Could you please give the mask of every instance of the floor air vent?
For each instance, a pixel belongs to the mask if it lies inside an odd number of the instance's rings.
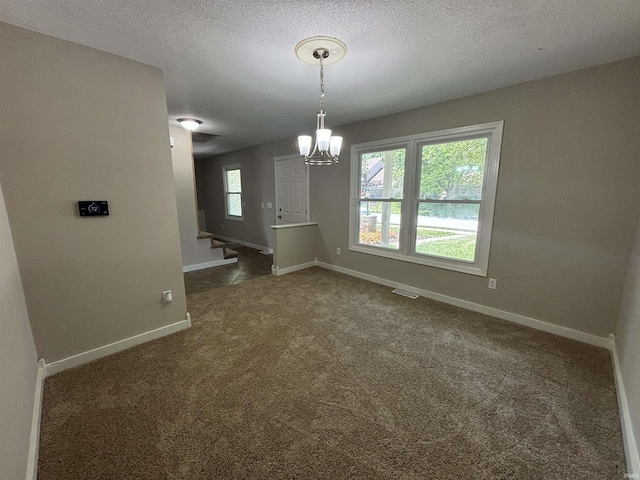
[[[392,290],[392,294],[393,293],[407,297],[413,299],[415,299],[419,297],[417,294],[400,289],[396,289]]]

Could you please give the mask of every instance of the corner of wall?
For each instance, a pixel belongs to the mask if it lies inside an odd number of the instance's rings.
[[[640,475],[640,456],[634,432],[632,413],[626,391],[624,378],[622,373],[615,335],[612,333],[609,338],[611,343],[612,360],[618,403],[620,420],[624,447],[628,473],[632,475]]]

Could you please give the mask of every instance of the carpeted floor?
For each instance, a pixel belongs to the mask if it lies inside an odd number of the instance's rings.
[[[315,267],[280,277],[267,276],[187,297],[193,328],[46,379],[38,480],[109,479],[209,479],[218,478],[269,479],[462,479],[622,479],[624,459],[610,357],[607,351],[422,298],[413,300],[392,294],[391,289]]]

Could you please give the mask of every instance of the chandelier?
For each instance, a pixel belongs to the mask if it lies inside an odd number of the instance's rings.
[[[346,46],[338,39],[327,37],[312,37],[302,41],[295,47],[295,52],[299,59],[306,63],[320,66],[320,95],[319,108],[317,113],[315,143],[310,135],[302,135],[298,137],[298,144],[300,155],[304,157],[305,164],[312,165],[331,165],[337,163],[342,143],[342,136],[332,136],[330,129],[325,128],[326,111],[323,103],[325,94],[324,89],[324,65],[336,63],[342,59],[346,53]],[[313,150],[310,149],[313,142]]]

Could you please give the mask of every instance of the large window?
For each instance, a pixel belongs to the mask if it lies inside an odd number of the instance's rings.
[[[388,148],[383,150],[362,153],[359,158],[360,176],[360,194],[358,200],[359,223],[358,242],[365,245],[371,245],[395,250],[399,249],[400,232],[401,228],[399,220],[402,212],[402,202],[404,190],[404,172],[406,148]]]
[[[225,216],[227,219],[238,220],[243,220],[243,206],[242,195],[241,174],[240,165],[227,165],[223,166],[223,173],[225,196]]]
[[[489,255],[503,122],[485,124],[366,143],[352,146],[352,189],[350,215],[350,249],[357,251],[479,275],[486,276]]]

